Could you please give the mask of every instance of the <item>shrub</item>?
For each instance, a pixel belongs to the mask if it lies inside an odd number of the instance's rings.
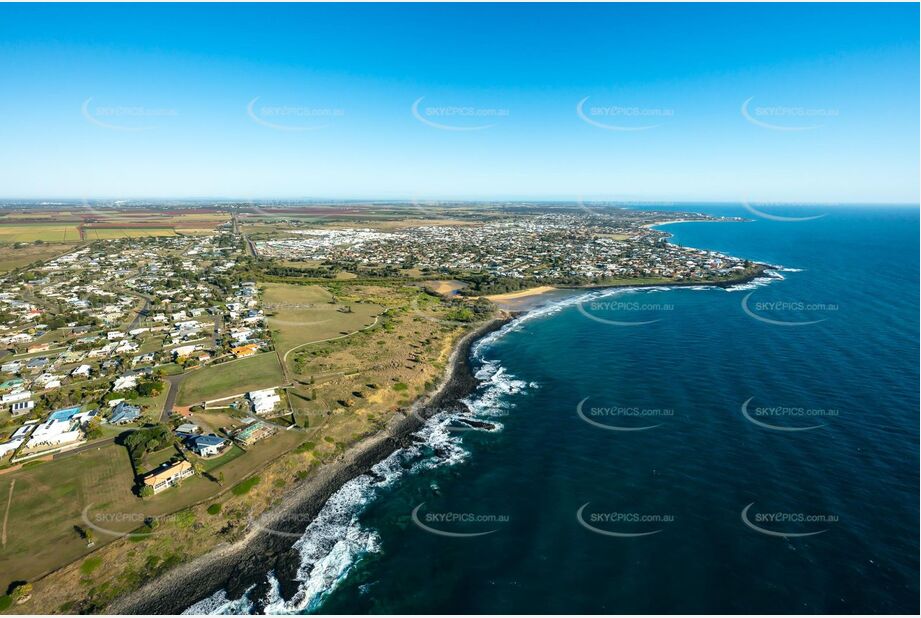
[[[406,391],[408,388],[407,384],[406,384],[402,382],[397,382],[397,383],[393,385],[393,390],[398,391]]]
[[[222,508],[221,504],[217,503],[213,503],[207,507],[207,513],[211,515],[216,515],[220,513]]]
[[[235,495],[239,496],[247,493],[259,483],[260,479],[257,475],[243,481],[232,487],[231,492]]]
[[[99,567],[102,563],[102,558],[98,556],[93,556],[88,558],[81,564],[80,569],[81,573],[85,575],[89,575]]]

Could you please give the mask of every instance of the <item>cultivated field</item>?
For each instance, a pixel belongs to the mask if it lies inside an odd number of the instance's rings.
[[[80,239],[80,234],[76,225],[62,224],[46,224],[40,223],[18,224],[6,223],[4,219],[0,224],[0,243],[33,242],[38,240],[55,243],[72,242],[77,243]]]
[[[85,240],[106,240],[124,238],[147,237],[176,236],[176,230],[169,227],[93,227],[85,226],[83,230]]]

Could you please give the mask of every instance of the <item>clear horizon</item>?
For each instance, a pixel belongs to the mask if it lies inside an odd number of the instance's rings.
[[[8,200],[114,199],[572,201],[893,204],[917,205],[919,190],[918,4],[875,5],[397,5],[319,5],[0,5],[0,66],[7,95],[0,103],[0,185]]]

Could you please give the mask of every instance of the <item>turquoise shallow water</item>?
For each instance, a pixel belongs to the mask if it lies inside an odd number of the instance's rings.
[[[271,611],[342,613],[573,612],[917,613],[918,609],[919,317],[918,211],[913,209],[836,208],[822,218],[795,223],[759,217],[745,223],[668,225],[675,242],[782,265],[781,278],[740,289],[656,289],[595,295],[539,312],[476,348],[476,361],[484,383],[470,402],[472,414],[501,424],[498,431],[456,431],[464,426],[443,418],[435,422],[413,450],[396,456],[379,469],[380,477],[349,486],[303,541],[302,597],[289,602],[269,598]],[[699,211],[755,217],[742,209],[700,205]]]

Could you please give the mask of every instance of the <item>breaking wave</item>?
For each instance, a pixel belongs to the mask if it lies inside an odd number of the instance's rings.
[[[480,383],[474,394],[462,400],[465,410],[437,412],[413,435],[414,441],[411,446],[398,450],[371,468],[371,473],[359,476],[345,484],[331,497],[294,545],[294,549],[300,552],[300,565],[295,579],[299,588],[290,599],[283,599],[275,573],[267,573],[269,589],[264,599],[250,599],[251,587],[241,599],[229,600],[224,589],[188,608],[184,614],[230,614],[239,615],[262,611],[266,614],[298,614],[316,610],[363,556],[381,551],[378,533],[361,525],[359,517],[368,505],[386,488],[391,486],[404,476],[426,470],[459,464],[470,455],[463,447],[462,434],[455,430],[466,421],[476,421],[464,428],[476,431],[501,431],[502,425],[495,419],[506,414],[513,405],[513,396],[538,385],[519,380],[510,374],[499,363],[481,357],[485,346],[478,344],[473,354],[478,367],[475,376]]]

